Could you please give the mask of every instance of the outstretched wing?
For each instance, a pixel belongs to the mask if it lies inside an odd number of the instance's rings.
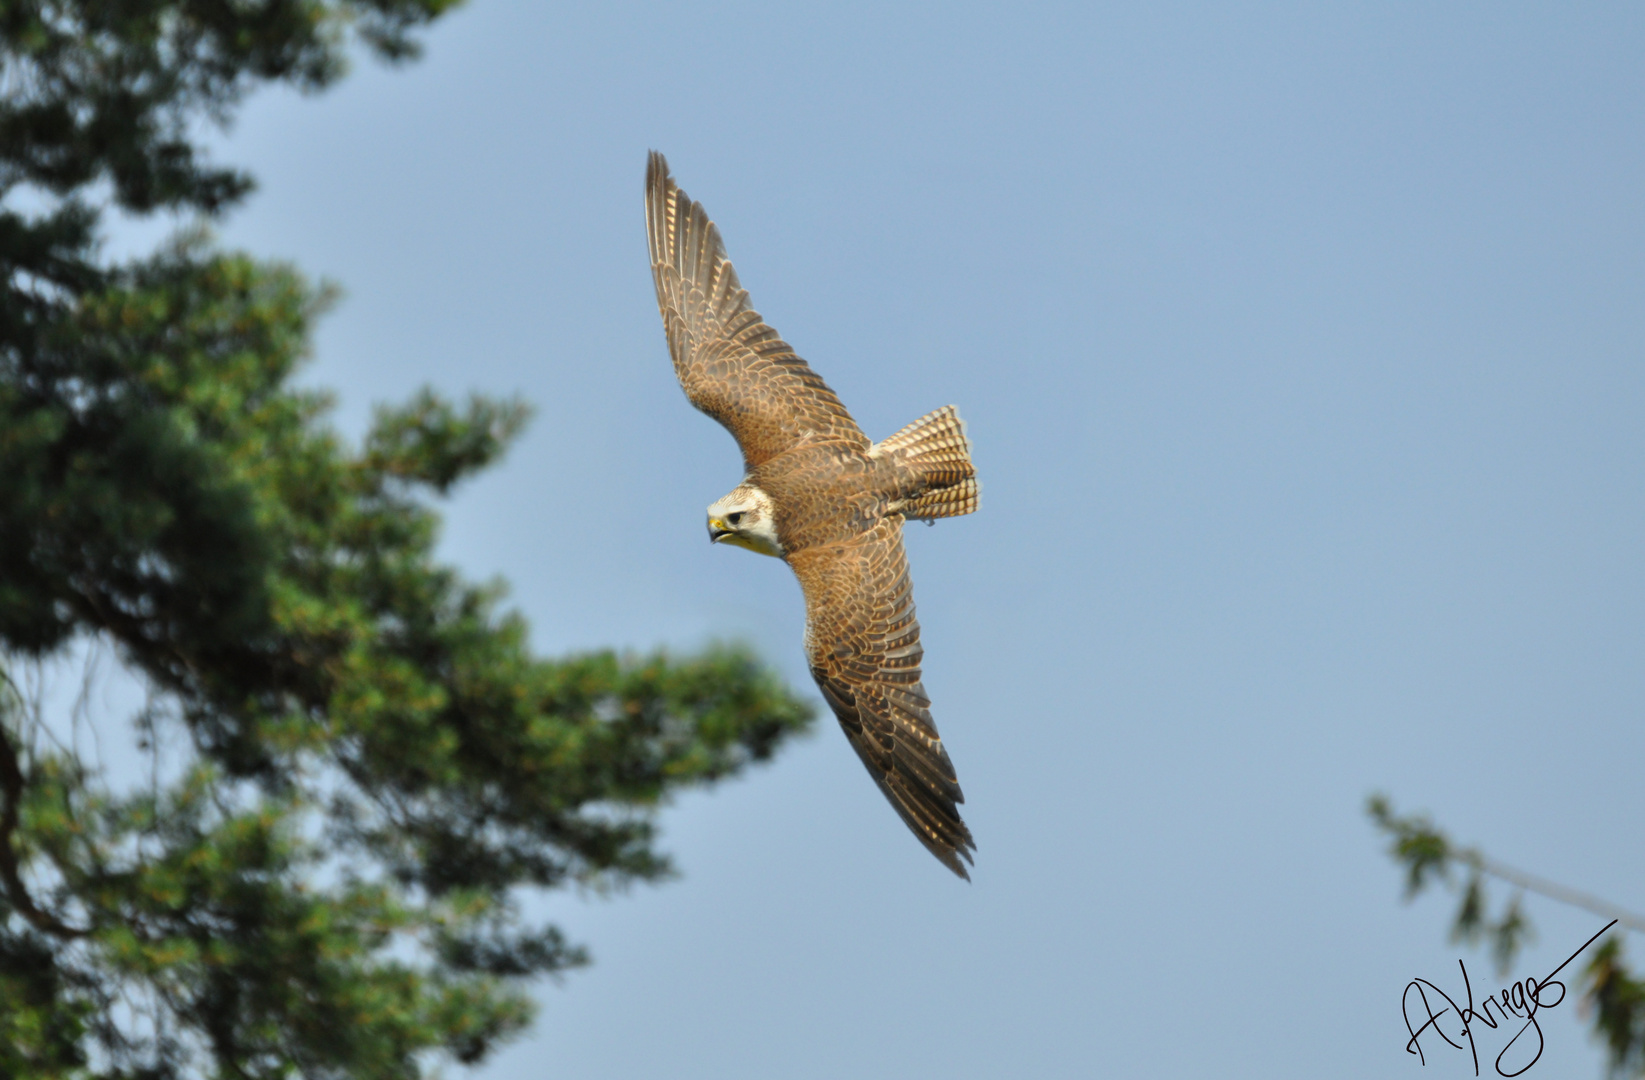
[[[812,673],[851,743],[886,797],[922,843],[957,875],[969,879],[964,862],[970,862],[975,843],[957,808],[964,798],[929,711],[930,702],[921,683],[919,631],[901,532],[902,516],[892,515],[852,541],[798,551],[789,558],[804,591],[807,608],[806,649]]]
[[[721,422],[735,437],[750,469],[808,438],[844,441],[866,450],[871,444],[830,388],[750,306],[747,292],[740,285],[717,230],[702,207],[677,187],[661,154],[650,153],[646,181],[646,210],[649,250],[658,301],[677,377],[693,405]]]

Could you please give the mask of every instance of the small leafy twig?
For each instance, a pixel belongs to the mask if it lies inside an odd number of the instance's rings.
[[[1487,936],[1499,968],[1505,971],[1522,943],[1534,932],[1520,908],[1520,895],[1514,895],[1501,919],[1490,919],[1482,879],[1492,877],[1516,887],[1597,914],[1628,930],[1645,933],[1645,917],[1602,899],[1493,860],[1477,849],[1457,846],[1425,816],[1397,817],[1386,796],[1372,795],[1366,809],[1378,826],[1394,838],[1389,853],[1406,868],[1406,899],[1416,896],[1436,877],[1449,883],[1452,866],[1467,866],[1469,878],[1453,924],[1453,938],[1474,941]],[[1620,938],[1612,937],[1600,946],[1584,970],[1585,1005],[1593,1011],[1595,1033],[1609,1050],[1609,1071],[1612,1076],[1645,1076],[1645,979],[1636,979],[1622,963]]]

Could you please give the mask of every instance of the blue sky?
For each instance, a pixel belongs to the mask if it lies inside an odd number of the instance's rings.
[[[594,950],[596,966],[544,987],[536,1032],[479,1071],[483,1077],[1467,1076],[1466,1058],[1408,1058],[1398,999],[1409,978],[1489,973],[1487,959],[1446,943],[1448,899],[1408,905],[1361,807],[1379,789],[1510,863],[1645,909],[1637,824],[1645,815],[1645,573],[1645,15],[1634,5],[582,5],[475,0],[428,35],[425,60],[393,72],[368,63],[327,96],[257,95],[219,149],[256,173],[262,190],[223,226],[223,239],[343,284],[307,379],[337,389],[344,430],[420,385],[525,395],[540,411],[511,458],[449,503],[443,553],[472,577],[506,576],[544,652],[749,640],[806,693],[800,592],[781,563],[703,542],[703,509],[740,478],[732,439],[686,403],[671,375],[647,269],[640,193],[646,149],[665,151],[682,186],[714,215],[756,307],[827,379],[875,439],[948,402],[971,423],[983,509],[908,538],[935,712],[965,788],[979,852],[972,886],[957,882],[904,832],[833,725],[724,790],[678,800],[662,819],[682,880],[609,899],[556,896],[532,904]],[[1537,1077],[1600,1075],[1573,1003],[1553,1013]],[[1599,924],[1532,897],[1541,936],[1514,976],[1553,966]]]

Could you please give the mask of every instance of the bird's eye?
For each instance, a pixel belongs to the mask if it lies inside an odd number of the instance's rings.
[[[727,519],[728,524],[735,526],[739,524],[743,516],[743,512],[734,512],[727,515]]]

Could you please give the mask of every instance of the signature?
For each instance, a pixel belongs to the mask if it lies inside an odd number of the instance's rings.
[[[1420,1039],[1430,1030],[1451,1047],[1461,1050],[1464,1038],[1473,1057],[1475,1075],[1479,1076],[1479,1062],[1473,1027],[1476,1021],[1494,1030],[1507,1023],[1510,1015],[1525,1022],[1499,1053],[1495,1061],[1496,1072],[1503,1077],[1515,1077],[1525,1072],[1539,1060],[1543,1050],[1543,1036],[1536,1015],[1540,1009],[1557,1007],[1564,1000],[1567,988],[1554,977],[1618,921],[1612,920],[1545,978],[1538,982],[1529,977],[1485,998],[1480,1012],[1474,1009],[1472,992],[1465,965],[1459,960],[1467,1003],[1464,1008],[1430,981],[1418,978],[1408,983],[1402,995],[1402,1011],[1411,1037],[1406,1046],[1407,1053],[1417,1054],[1422,1065],[1426,1064]],[[1510,1061],[1518,1061],[1529,1055],[1529,1060],[1513,1071],[1506,1071],[1502,1063],[1527,1032],[1534,1032],[1534,1054],[1531,1038]],[[1455,1041],[1440,1023],[1440,1018],[1453,1013],[1460,1027]],[[1412,1019],[1424,1015],[1428,1018],[1419,1027],[1412,1028]],[[1412,1010],[1413,989],[1421,1009]],[[1547,993],[1557,987],[1558,996],[1548,1001]],[[1448,1007],[1434,1011],[1441,999]],[[1438,997],[1430,1003],[1429,991]]]

